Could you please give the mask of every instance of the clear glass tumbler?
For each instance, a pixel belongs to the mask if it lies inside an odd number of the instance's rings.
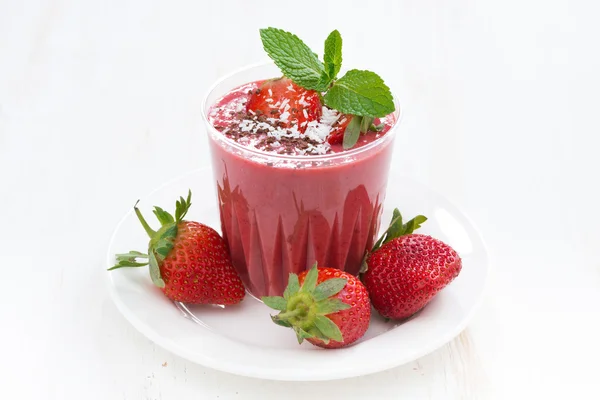
[[[282,75],[277,67],[270,63],[247,67],[223,78],[216,83],[205,98],[202,111],[208,134],[214,176],[217,187],[222,233],[229,246],[233,263],[240,274],[247,288],[254,296],[281,295],[287,283],[289,273],[300,273],[315,263],[357,274],[366,251],[371,248],[379,228],[393,148],[393,143],[399,120],[399,107],[396,103],[396,123],[386,134],[365,146],[340,153],[317,156],[301,156],[279,155],[245,147],[228,138],[215,129],[208,120],[209,109],[223,96],[240,85]]]

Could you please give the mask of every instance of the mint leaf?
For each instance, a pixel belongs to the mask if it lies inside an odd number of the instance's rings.
[[[370,131],[377,132],[381,132],[385,126],[385,125],[383,122],[377,125],[371,124],[371,126],[369,128]]]
[[[371,125],[374,119],[373,117],[363,117],[361,123],[360,132],[362,133],[366,133]]]
[[[283,74],[299,85],[307,89],[322,92],[327,89],[327,83],[323,76],[326,75],[324,65],[305,43],[295,35],[280,29],[270,27],[265,29],[260,29],[260,34],[264,49],[270,57],[281,70]]]
[[[325,70],[331,82],[336,79],[342,64],[342,39],[339,31],[335,30],[330,33],[325,42],[324,56]]]
[[[346,128],[344,132],[343,143],[343,148],[348,149],[352,148],[357,142],[359,138],[362,121],[362,117],[358,116],[353,116],[351,120]]]
[[[347,114],[352,114],[361,116],[378,117],[383,117],[395,111],[395,107],[390,90],[376,73],[370,71],[358,70],[354,69],[347,72],[343,77],[336,81],[324,96],[325,105]]]

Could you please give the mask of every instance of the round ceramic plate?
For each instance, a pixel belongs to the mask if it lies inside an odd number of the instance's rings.
[[[463,269],[459,276],[414,317],[403,323],[386,322],[374,312],[369,329],[361,340],[348,348],[335,350],[323,350],[306,343],[298,345],[295,335],[291,330],[274,325],[269,316],[272,310],[251,296],[247,296],[239,306],[229,307],[185,305],[171,302],[152,283],[146,268],[134,268],[117,270],[108,274],[111,295],[120,311],[139,331],[157,344],[186,359],[215,369],[246,376],[270,379],[296,381],[327,380],[358,376],[373,373],[406,363],[425,355],[453,339],[464,329],[481,300],[489,267],[488,255],[482,239],[470,221],[445,198],[422,185],[392,172],[385,205],[382,225],[387,225],[394,207],[399,207],[407,219],[419,213],[430,218],[419,231],[438,238],[454,247],[463,259]],[[186,219],[200,221],[219,230],[219,218],[212,174],[208,168],[192,172],[165,185],[141,200],[140,207],[148,218],[152,216],[151,207],[157,204],[169,210],[179,196],[191,189],[193,194],[192,207]],[[148,239],[132,211],[119,223],[110,242],[107,257],[107,266],[114,265],[114,254],[134,249],[145,250]]]

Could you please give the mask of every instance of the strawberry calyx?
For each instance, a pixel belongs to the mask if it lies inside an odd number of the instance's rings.
[[[125,267],[141,267],[149,265],[149,270],[152,281],[157,287],[162,288],[166,285],[162,278],[159,266],[171,251],[174,246],[174,241],[178,232],[178,224],[182,222],[191,205],[191,191],[188,191],[188,195],[186,199],[182,197],[176,201],[176,207],[175,216],[155,205],[153,212],[161,224],[161,227],[156,231],[152,229],[143,216],[137,205],[139,201],[134,205],[134,210],[137,217],[150,239],[147,253],[135,251],[116,255],[117,263],[112,267],[108,271]],[[148,261],[138,261],[139,258]]]
[[[347,285],[347,278],[332,278],[317,285],[318,273],[317,263],[315,263],[306,276],[301,287],[297,274],[290,273],[288,284],[282,296],[266,296],[261,299],[268,306],[281,312],[271,317],[274,323],[283,327],[292,328],[295,332],[300,345],[304,339],[317,338],[327,344],[332,340],[343,342],[343,337],[339,328],[327,315],[351,308],[351,306],[334,297]]]
[[[427,221],[427,217],[422,215],[418,215],[412,219],[405,223],[403,223],[402,216],[398,208],[395,208],[389,226],[379,239],[371,250],[372,253],[388,242],[398,237],[413,233],[416,230],[421,227],[422,224]]]
[[[394,208],[392,218],[388,227],[374,245],[372,249],[366,253],[360,270],[360,274],[366,272],[368,268],[367,262],[368,256],[378,250],[383,245],[398,237],[410,234],[419,228],[428,218],[422,215],[417,215],[412,219],[405,223],[403,223],[402,216],[398,208]]]

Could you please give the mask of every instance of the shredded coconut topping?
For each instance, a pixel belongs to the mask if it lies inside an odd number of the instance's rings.
[[[240,141],[245,145],[260,148],[268,145],[269,151],[280,152],[284,151],[284,141],[302,140],[294,145],[294,152],[299,155],[324,155],[331,149],[327,139],[333,126],[339,118],[341,114],[326,107],[322,107],[322,114],[320,120],[304,121],[299,124],[299,128],[305,128],[304,134],[300,132],[297,125],[292,121],[292,126],[287,127],[290,117],[288,100],[284,100],[281,105],[286,111],[280,114],[279,118],[265,118],[259,119],[256,113],[250,112],[246,115],[250,118],[241,119],[238,124],[239,131],[248,135]],[[308,113],[303,109],[303,115],[308,119]],[[223,133],[229,132],[231,128],[226,128]]]
[[[248,120],[242,120],[239,125],[240,130],[243,132],[248,132],[252,130],[255,126],[255,125],[254,121]]]
[[[331,126],[340,118],[341,114],[335,110],[327,108],[328,107],[322,107],[322,112],[321,123]]]
[[[268,104],[269,112],[261,112],[246,109],[248,97],[240,97],[233,100],[219,111],[223,116],[222,123],[215,126],[222,134],[226,135],[244,146],[278,154],[317,155],[323,155],[331,152],[331,147],[327,140],[335,124],[344,121],[343,114],[323,106],[321,110],[321,116],[318,120],[308,121],[310,114],[307,108],[311,104],[303,94],[298,100],[280,99],[274,105],[275,99],[271,98],[264,99]],[[286,90],[295,91],[293,85],[289,85]],[[273,95],[272,90],[267,88],[269,95]],[[251,91],[259,89],[251,86]]]
[[[300,105],[305,106],[305,107],[310,105],[310,103],[309,103],[305,100],[305,96],[303,94],[298,102]]]

